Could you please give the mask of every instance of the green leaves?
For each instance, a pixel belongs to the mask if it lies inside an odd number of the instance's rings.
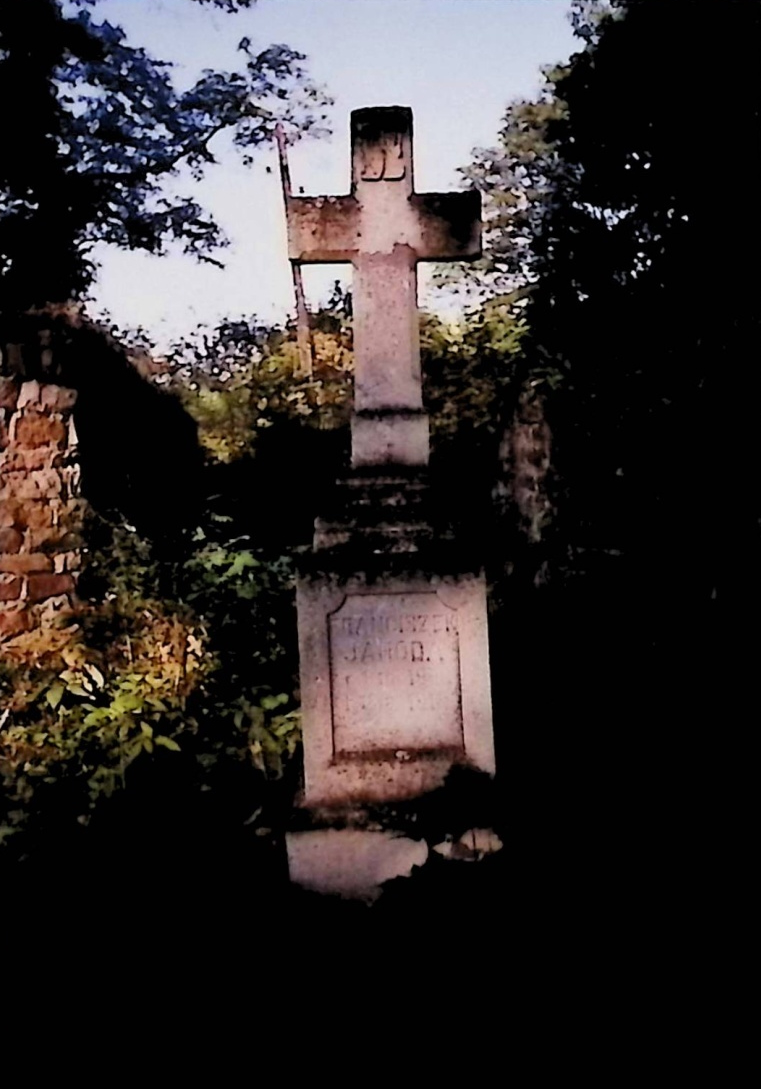
[[[51,709],[55,710],[59,705],[66,690],[65,684],[58,682],[50,687],[46,693],[46,700]]]
[[[103,800],[139,781],[143,770],[154,775],[188,775],[194,791],[225,790],[230,779],[244,774],[247,813],[265,785],[281,778],[300,741],[300,722],[295,688],[293,562],[290,557],[264,555],[247,536],[235,535],[230,516],[210,511],[185,543],[188,552],[157,563],[150,545],[127,527],[97,525],[100,547],[92,549],[90,573],[96,579],[97,599],[84,608],[70,642],[50,660],[43,656],[29,668],[0,665],[0,780],[0,823],[6,848],[23,853],[33,827],[57,826],[98,814]],[[158,596],[159,584],[174,586],[177,601]]]
[[[269,720],[261,716],[253,716],[249,731],[249,750],[254,766],[267,775],[278,778],[282,776],[286,758],[293,755],[301,739],[301,713],[293,709],[290,713],[276,716]]]
[[[289,695],[282,693],[278,695],[266,696],[262,698],[260,705],[264,710],[268,711],[273,710],[289,701]]]
[[[21,312],[36,303],[59,303],[84,291],[92,281],[96,267],[88,255],[98,241],[161,255],[173,241],[199,260],[220,264],[212,254],[227,242],[219,226],[189,192],[168,192],[165,183],[186,166],[196,182],[215,161],[208,144],[222,130],[228,130],[247,165],[261,146],[272,140],[276,120],[287,121],[290,138],[325,132],[327,96],[308,79],[301,54],[282,44],[254,52],[249,39],[241,43],[240,68],[231,72],[206,70],[194,86],[183,90],[174,86],[169,65],[128,41],[123,29],[99,18],[84,0],[73,13],[58,0],[26,0],[0,6],[0,98],[17,101],[17,109],[4,112],[0,125],[2,144],[26,149],[19,161],[4,160],[0,170],[0,268],[2,272],[4,307]],[[230,12],[251,6],[251,0],[206,0]],[[44,248],[47,260],[41,265],[29,255]]]
[[[170,751],[175,752],[180,752],[181,750],[180,745],[172,738],[162,735],[157,735],[154,739],[156,745],[165,748]]]

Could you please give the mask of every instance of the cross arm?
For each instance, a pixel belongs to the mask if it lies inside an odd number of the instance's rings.
[[[420,237],[418,256],[419,260],[453,260],[474,259],[481,256],[481,195],[476,189],[463,192],[447,193],[413,193],[409,199],[417,211]]]
[[[358,203],[353,195],[342,196],[288,197],[287,202],[287,219],[289,260],[300,263],[330,263],[352,261],[358,247],[358,230],[359,214]]]

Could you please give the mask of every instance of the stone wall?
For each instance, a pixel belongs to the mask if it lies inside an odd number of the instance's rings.
[[[544,529],[552,513],[552,504],[548,490],[548,476],[550,471],[552,450],[552,434],[546,418],[544,400],[529,386],[521,394],[510,428],[505,432],[500,446],[503,486],[498,488],[496,498],[511,498],[520,528],[528,541],[534,545],[541,540]]]
[[[72,415],[77,391],[60,385],[10,377],[0,378],[0,643],[48,622],[74,608],[76,582],[80,564],[83,505],[79,495],[79,471],[76,436]]]

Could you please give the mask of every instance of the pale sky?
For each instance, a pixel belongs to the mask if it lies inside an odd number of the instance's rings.
[[[356,108],[375,105],[409,105],[414,112],[416,187],[419,191],[460,188],[456,169],[469,161],[472,147],[494,145],[506,105],[514,98],[531,96],[540,87],[540,68],[565,60],[576,47],[568,20],[569,0],[262,0],[250,11],[231,15],[184,0],[99,0],[94,13],[124,27],[132,44],[144,46],[153,56],[175,62],[174,81],[183,87],[192,83],[204,68],[234,69],[239,63],[236,47],[242,36],[250,37],[257,50],[281,42],[307,54],[309,74],[336,100],[330,111],[331,138],[305,141],[290,152],[293,187],[308,193],[344,193],[349,187],[349,113]],[[147,328],[160,345],[200,323],[253,314],[265,322],[281,321],[293,307],[291,275],[286,257],[285,226],[275,150],[263,149],[252,168],[245,168],[222,136],[211,145],[220,160],[203,182],[184,185],[216,217],[233,244],[218,255],[227,265],[223,272],[180,254],[162,258],[101,247],[95,254],[102,264],[93,310],[107,309],[120,326]],[[309,305],[324,301],[335,278],[350,279],[349,266],[304,269]],[[431,304],[432,298],[423,280],[420,302]]]

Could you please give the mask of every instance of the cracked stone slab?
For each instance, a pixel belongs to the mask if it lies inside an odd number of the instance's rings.
[[[410,876],[414,868],[423,866],[428,858],[427,843],[386,831],[331,828],[289,833],[286,838],[290,878],[292,882],[310,891],[373,902],[381,895],[383,883],[396,878]]]

